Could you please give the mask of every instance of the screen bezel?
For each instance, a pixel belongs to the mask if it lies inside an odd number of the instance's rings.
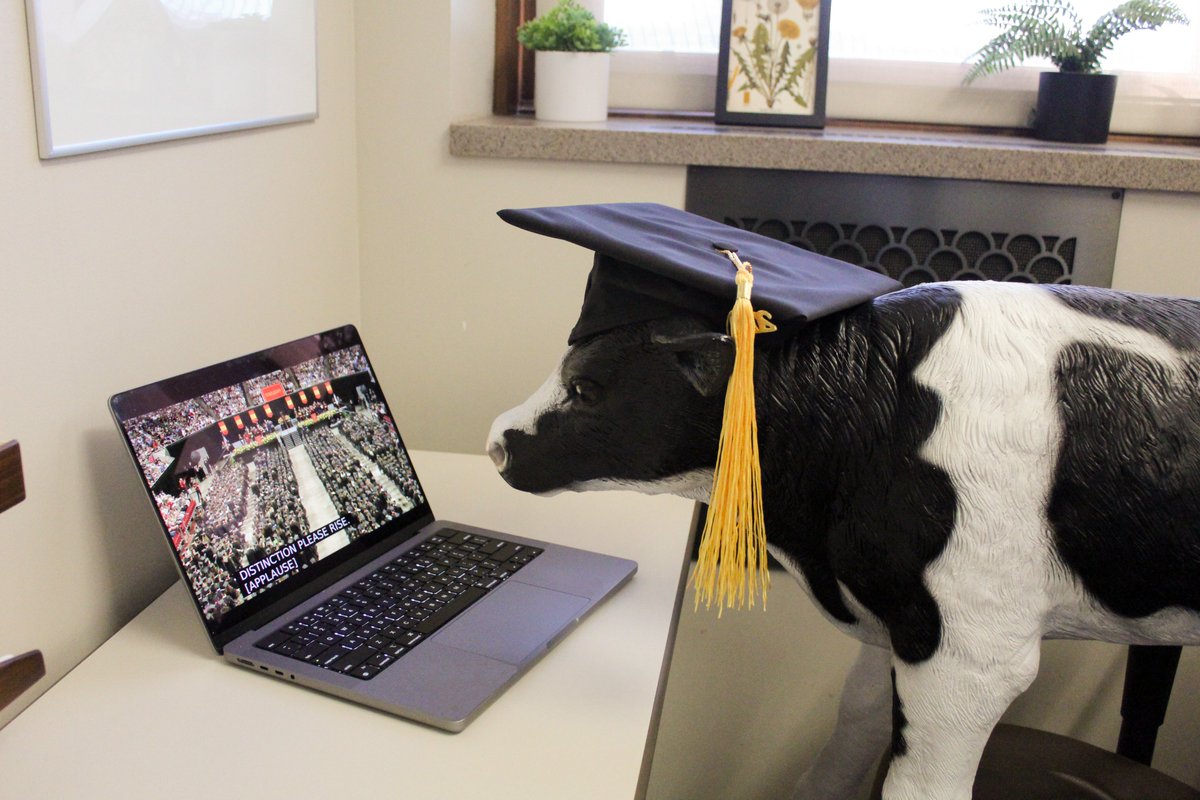
[[[167,546],[189,592],[193,604],[217,652],[236,637],[323,590],[345,574],[413,536],[434,519],[429,500],[414,466],[413,475],[420,490],[422,502],[296,574],[252,596],[217,620],[208,619],[188,573],[153,497],[153,487],[146,479],[123,421],[274,371],[294,366],[314,357],[358,345],[367,361],[374,389],[397,430],[400,448],[409,455],[374,367],[355,325],[344,325],[115,394],[109,400],[110,409]]]

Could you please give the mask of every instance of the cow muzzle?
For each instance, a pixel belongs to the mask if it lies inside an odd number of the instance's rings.
[[[490,437],[486,447],[486,452],[499,472],[503,473],[509,464],[510,456],[505,444],[503,435],[496,437]]]

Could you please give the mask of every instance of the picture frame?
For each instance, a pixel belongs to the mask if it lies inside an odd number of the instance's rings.
[[[169,140],[316,119],[317,111],[316,0],[241,0],[237,3],[199,3],[188,0],[155,0],[151,2],[92,3],[63,0],[26,0],[39,155],[49,159]]]
[[[723,0],[714,121],[721,124],[743,124],[811,128],[824,128],[828,59],[830,6],[833,0]]]

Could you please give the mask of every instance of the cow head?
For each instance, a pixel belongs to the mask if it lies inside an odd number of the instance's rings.
[[[581,341],[570,347],[546,383],[523,404],[499,416],[493,424],[486,450],[505,480],[517,489],[538,493],[620,488],[706,499],[715,462],[726,385],[733,363],[733,341],[696,320],[680,318],[628,325]]]

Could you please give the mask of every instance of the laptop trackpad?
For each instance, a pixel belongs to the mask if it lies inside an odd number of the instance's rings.
[[[510,580],[496,589],[483,600],[441,631],[434,639],[440,643],[483,655],[515,665],[523,663],[530,655],[541,651],[556,634],[572,624],[591,602],[586,598]]]

